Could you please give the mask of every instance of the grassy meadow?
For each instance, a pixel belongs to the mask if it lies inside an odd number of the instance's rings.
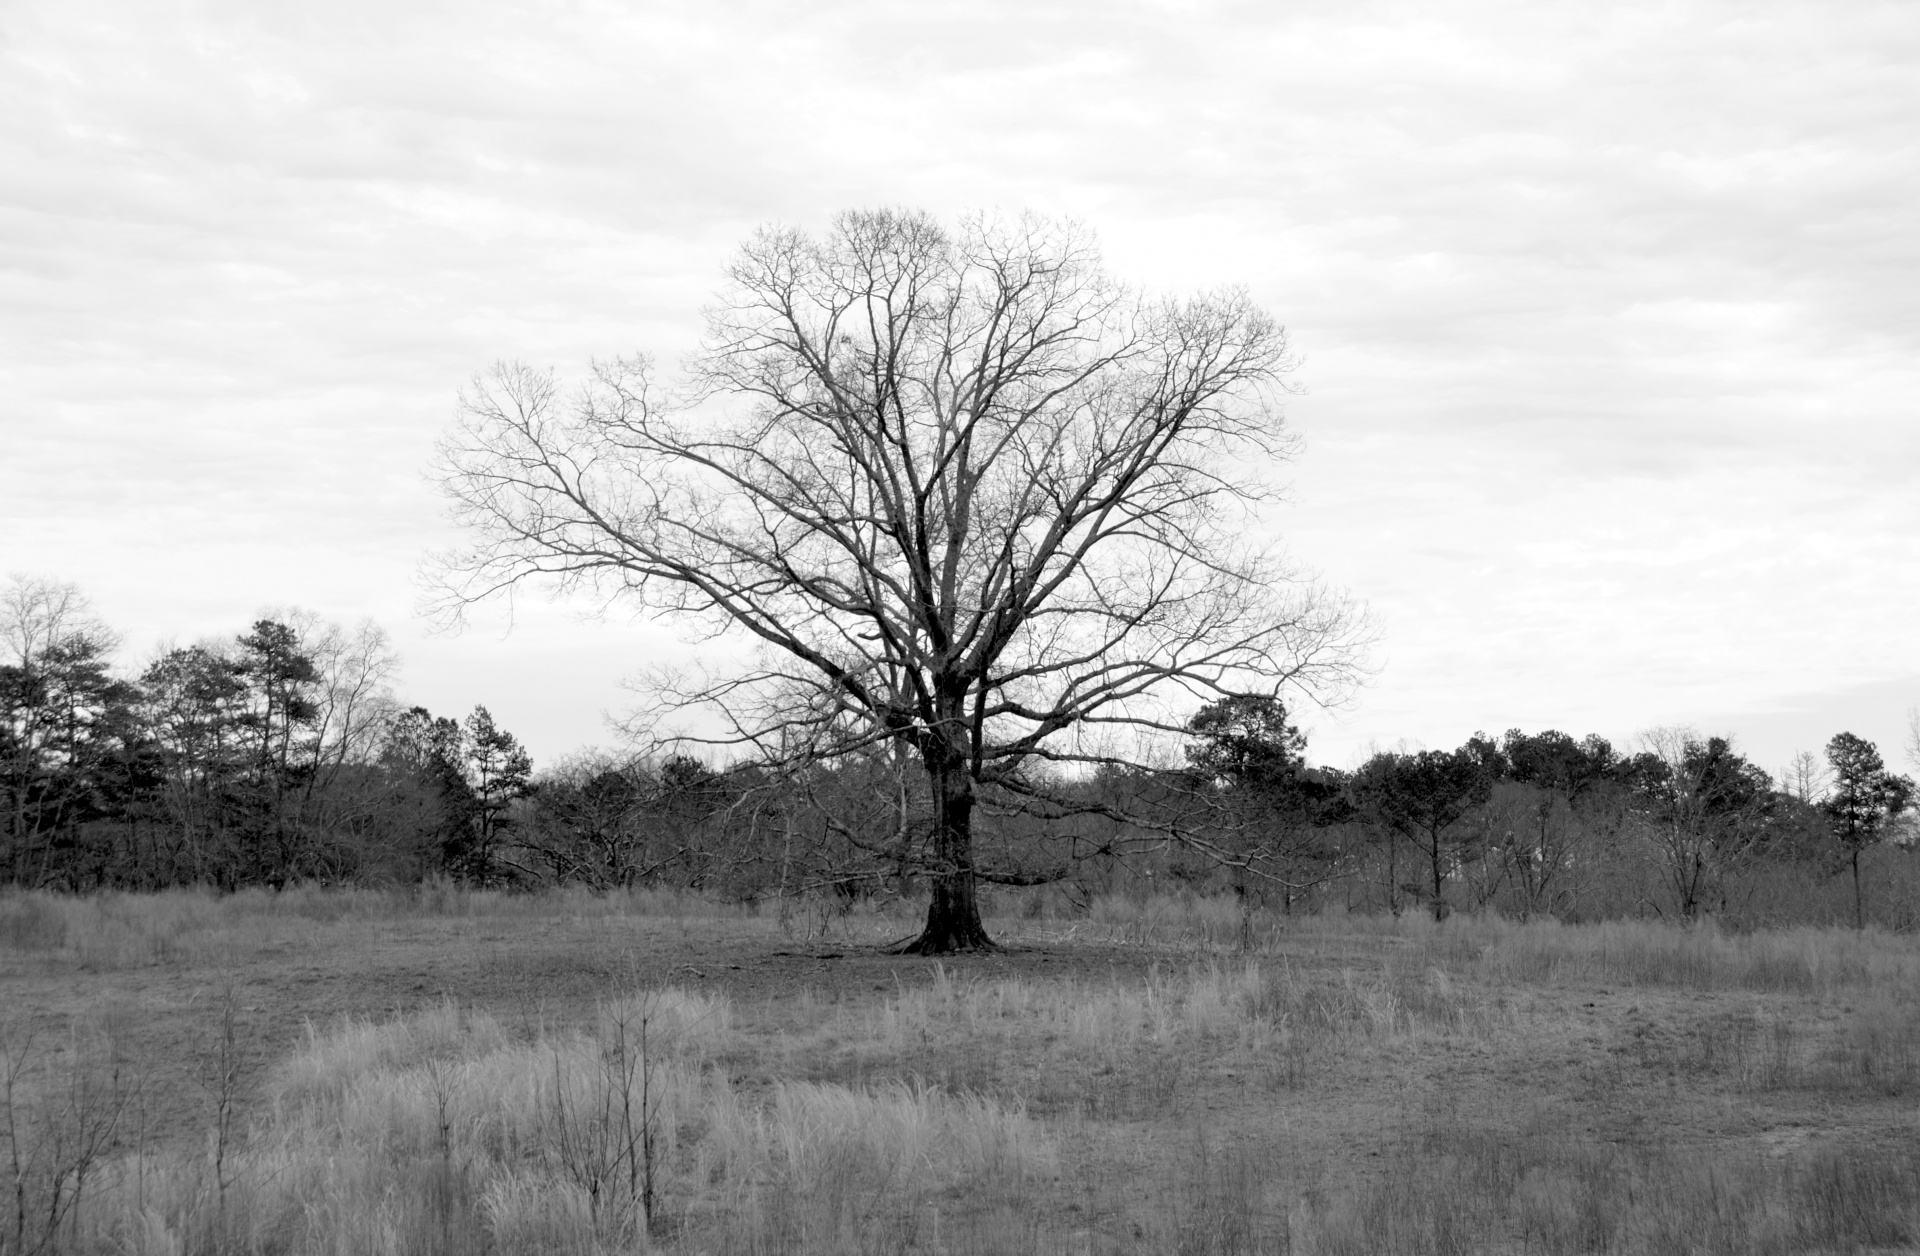
[[[1799,930],[1738,935],[1640,922],[1587,925],[1347,916],[1243,918],[1230,902],[1169,898],[1099,900],[1087,915],[1055,918],[1042,895],[1003,895],[990,927],[1007,951],[937,963],[881,953],[915,925],[909,911],[805,903],[755,912],[670,894],[513,896],[440,889],[0,897],[0,1253],[1182,1253],[1830,1253],[1920,1251],[1920,939],[1868,930]]]

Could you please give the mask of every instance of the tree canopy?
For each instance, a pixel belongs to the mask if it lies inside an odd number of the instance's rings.
[[[1144,297],[1108,275],[1090,237],[1074,224],[972,217],[950,229],[917,212],[844,213],[820,236],[781,227],[756,232],[735,257],[681,389],[661,388],[644,358],[608,362],[569,392],[548,373],[502,365],[464,394],[459,425],[443,446],[443,481],[471,543],[442,565],[452,608],[534,578],[677,615],[764,646],[759,663],[663,694],[669,706],[717,710],[719,738],[776,758],[844,756],[892,742],[923,765],[933,820],[921,860],[934,888],[922,951],[990,946],[977,910],[973,814],[984,790],[1005,807],[1041,799],[1054,766],[1139,762],[1145,734],[1179,735],[1194,701],[1284,684],[1322,695],[1350,677],[1365,639],[1359,617],[1261,541],[1251,508],[1273,496],[1272,469],[1291,452],[1275,405],[1291,362],[1284,330],[1237,289],[1178,299]]]

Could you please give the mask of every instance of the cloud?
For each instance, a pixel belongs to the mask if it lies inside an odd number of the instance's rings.
[[[1376,604],[1389,630],[1387,671],[1328,746],[1452,736],[1462,720],[1645,723],[1909,675],[1920,592],[1920,421],[1920,245],[1914,233],[1920,21],[1907,6],[1765,2],[1557,7],[1514,3],[1204,4],[286,4],[28,0],[9,9],[0,54],[0,567],[43,570],[85,582],[139,639],[234,630],[257,605],[290,601],[405,623],[417,553],[442,539],[436,499],[419,474],[460,383],[498,356],[561,365],[638,348],[684,353],[730,246],[766,219],[815,223],[852,204],[1036,207],[1092,222],[1121,273],[1172,290],[1244,282],[1289,323],[1305,358],[1293,419],[1308,439],[1283,527],[1296,551]],[[515,661],[526,635],[482,649],[540,749],[594,738],[606,695],[564,700]],[[579,687],[611,686],[635,645],[618,631],[549,626],[597,662]],[[418,683],[458,689],[451,646],[413,634],[409,649]]]

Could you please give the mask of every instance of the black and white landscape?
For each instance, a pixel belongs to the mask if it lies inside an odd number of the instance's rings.
[[[0,12],[0,1256],[34,1253],[1858,1253],[1920,1250],[1920,487],[1919,12],[1894,3],[709,5],[20,0]]]

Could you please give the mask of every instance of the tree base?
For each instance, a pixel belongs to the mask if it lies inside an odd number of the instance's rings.
[[[916,937],[886,949],[889,954],[930,956],[969,953],[997,952],[1002,948],[991,939],[980,925],[937,927],[930,921],[928,926]]]
[[[928,956],[996,951],[1000,949],[986,933],[981,919],[971,868],[935,878],[923,931],[916,937],[888,950],[895,954]]]

